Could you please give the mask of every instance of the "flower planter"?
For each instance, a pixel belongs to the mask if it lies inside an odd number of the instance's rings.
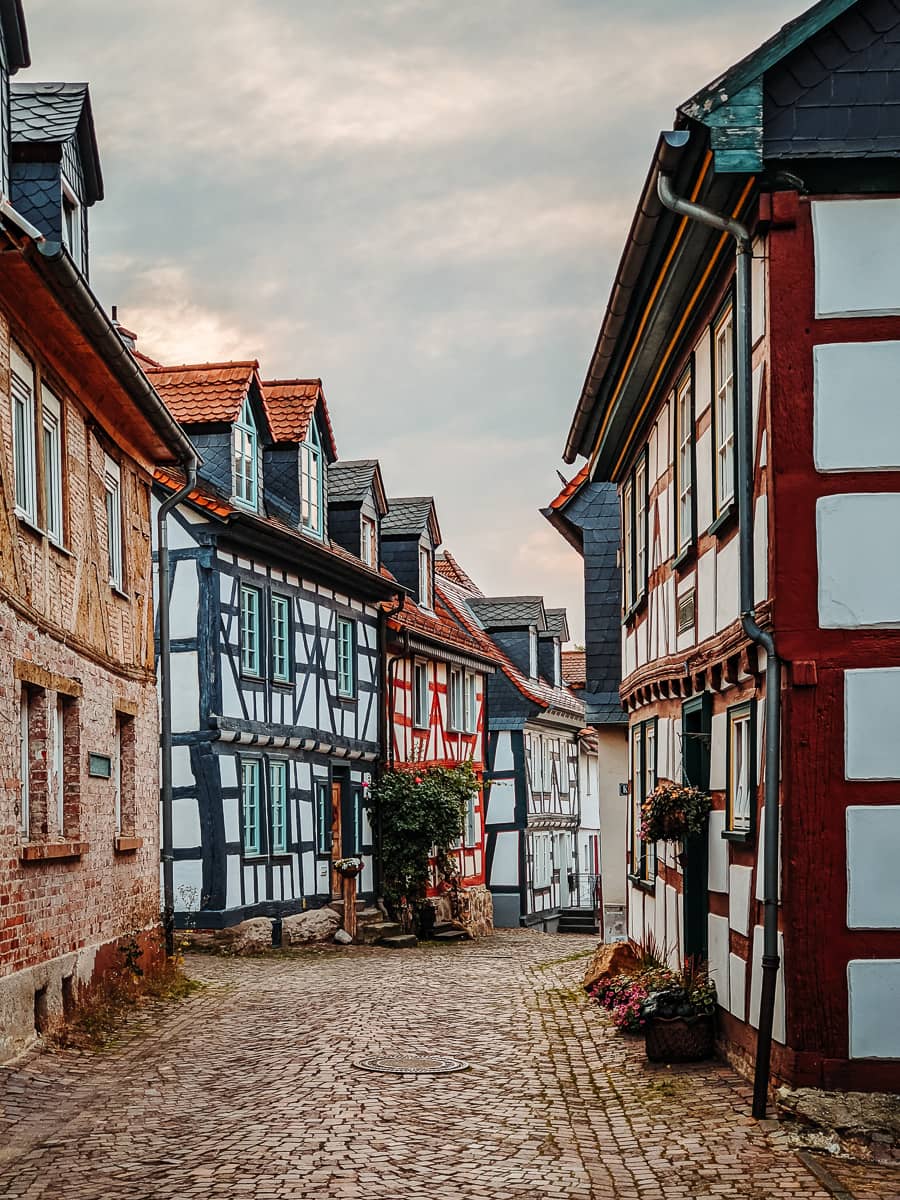
[[[715,1048],[715,1019],[713,1014],[702,1014],[691,1017],[649,1017],[645,1029],[646,1054],[649,1061],[671,1063],[697,1061],[713,1057]]]

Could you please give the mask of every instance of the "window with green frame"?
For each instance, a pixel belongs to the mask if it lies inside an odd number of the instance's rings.
[[[648,452],[646,446],[638,457],[635,465],[623,487],[622,497],[623,547],[623,609],[627,613],[646,595],[649,572],[648,545],[648,519],[649,505],[648,482]]]
[[[317,853],[324,855],[331,853],[332,845],[332,819],[330,786],[327,780],[316,780],[315,786],[316,804],[316,843]]]
[[[363,846],[363,811],[364,807],[363,800],[363,788],[359,785],[354,785],[352,789],[353,840],[353,854],[358,855],[362,854]]]
[[[287,852],[288,834],[287,801],[287,763],[282,760],[274,760],[269,763],[269,790],[271,833],[271,845],[273,853],[283,853]]]
[[[301,458],[300,471],[301,493],[301,526],[305,530],[321,538],[323,530],[323,480],[322,449],[316,420],[314,415],[310,420],[306,439],[300,449]]]
[[[274,594],[271,599],[271,662],[272,678],[277,682],[291,682],[291,664],[290,641],[291,628],[290,613],[290,599]]]
[[[261,830],[260,759],[242,758],[240,762],[241,794],[242,828],[244,854],[257,855],[261,853]]]
[[[346,698],[352,698],[355,694],[355,624],[352,620],[338,617],[337,622],[337,683],[339,696]]]
[[[240,590],[240,648],[241,670],[244,675],[259,676],[261,672],[260,615],[261,594],[259,589],[242,583]]]
[[[248,394],[244,400],[238,420],[234,422],[232,430],[233,494],[236,503],[254,509],[258,508],[257,481],[258,436]]]
[[[630,753],[631,828],[631,877],[642,882],[653,882],[657,873],[656,843],[644,842],[640,836],[642,802],[656,785],[657,762],[656,743],[657,721],[654,717],[631,726]]]

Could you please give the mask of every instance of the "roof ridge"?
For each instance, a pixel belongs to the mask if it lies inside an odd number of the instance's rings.
[[[247,360],[224,360],[217,362],[187,363],[171,365],[163,364],[150,369],[170,373],[196,371],[213,368],[220,369],[231,367],[252,367],[258,370],[259,366],[259,360],[255,359]]]

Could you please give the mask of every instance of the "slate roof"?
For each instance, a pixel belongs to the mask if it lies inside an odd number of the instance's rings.
[[[569,687],[584,688],[586,681],[586,653],[582,650],[564,650],[561,655],[562,663],[562,674],[563,680]]]
[[[565,608],[545,609],[548,632],[559,638],[563,641],[569,641],[569,632],[567,620],[567,612]]]
[[[10,85],[10,136],[12,144],[61,144],[77,137],[85,178],[86,189],[85,202],[91,204],[103,198],[103,184],[88,84],[80,83],[13,81]]]
[[[378,467],[378,459],[366,460],[339,460],[331,465],[328,472],[328,494],[329,502],[361,503],[371,489],[374,475]]]
[[[440,543],[440,534],[434,509],[433,497],[402,497],[400,498],[388,498],[388,511],[382,520],[381,528],[382,536],[403,536],[418,537],[428,527],[430,520],[435,524],[432,533],[436,545]]]
[[[317,404],[321,404],[325,427],[325,448],[330,460],[334,460],[337,456],[334,434],[325,398],[321,379],[270,380],[263,382],[264,401],[272,433],[276,442],[299,444],[305,440],[309,427],[309,421],[316,408]]]
[[[504,628],[517,629],[536,626],[539,632],[546,632],[548,628],[543,600],[540,596],[485,597],[479,596],[470,598],[469,606],[480,622],[487,629],[500,629]]]
[[[437,574],[462,588],[470,594],[476,596],[483,596],[483,593],[450,552],[445,549],[435,559],[435,569]]]
[[[259,365],[256,360],[157,367],[144,366],[144,371],[181,425],[229,424],[236,420]]]

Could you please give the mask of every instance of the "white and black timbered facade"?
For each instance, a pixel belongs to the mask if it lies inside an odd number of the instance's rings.
[[[373,893],[372,833],[365,810],[366,792],[379,757],[379,603],[397,590],[372,567],[330,541],[328,530],[328,474],[335,449],[319,381],[260,384],[254,363],[147,371],[205,455],[201,481],[169,518],[173,703],[173,835],[176,918],[181,925],[216,928],[261,915],[275,918],[327,902],[340,893],[333,861],[353,854],[364,858],[360,892]],[[178,482],[159,473],[160,498]]]

